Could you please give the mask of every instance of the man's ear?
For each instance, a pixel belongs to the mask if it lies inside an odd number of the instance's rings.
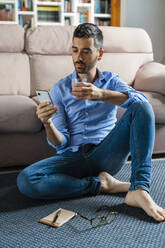
[[[102,60],[101,59],[103,55],[104,51],[103,49],[100,49],[99,53],[98,60]]]

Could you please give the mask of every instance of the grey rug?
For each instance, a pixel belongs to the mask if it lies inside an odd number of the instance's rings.
[[[19,193],[16,186],[16,179],[17,173],[0,175],[0,248],[56,248],[83,248],[81,247],[90,248],[146,248],[165,248],[165,222],[159,224],[150,217],[146,215],[144,211],[140,209],[127,206],[124,202],[125,194],[101,195],[93,197],[87,197],[60,201],[34,200],[27,198]],[[106,225],[95,229],[90,229],[90,224],[79,217],[74,218],[59,228],[52,228],[38,222],[40,218],[46,216],[60,207],[65,209],[77,211],[90,218],[96,215],[96,209],[103,205],[108,205],[112,209],[118,212],[116,219],[110,225]],[[155,201],[165,208],[165,160],[155,160],[153,163],[153,173],[151,189],[151,195]],[[130,176],[130,163],[127,163],[115,178],[122,180],[128,180]],[[100,212],[101,215],[106,212]]]

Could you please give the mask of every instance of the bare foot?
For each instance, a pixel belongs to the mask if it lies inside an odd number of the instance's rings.
[[[116,179],[106,172],[102,172],[98,175],[101,179],[102,184],[101,187],[101,191],[104,193],[115,193],[124,192],[128,192],[129,186],[130,188],[130,183],[128,182],[122,182]]]
[[[148,215],[152,217],[156,220],[160,222],[165,220],[165,209],[162,208],[155,203],[149,194],[149,193],[144,190],[140,189],[132,191],[130,191],[128,192],[126,196],[125,201],[126,204],[134,207],[138,207],[143,209]]]

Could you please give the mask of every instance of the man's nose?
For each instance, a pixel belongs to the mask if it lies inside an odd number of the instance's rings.
[[[83,60],[82,53],[80,51],[77,55],[77,61],[82,61]]]

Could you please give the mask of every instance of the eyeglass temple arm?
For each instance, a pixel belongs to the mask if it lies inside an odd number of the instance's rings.
[[[77,213],[78,215],[83,218],[89,221],[92,221],[90,219],[84,216],[78,212]]]

